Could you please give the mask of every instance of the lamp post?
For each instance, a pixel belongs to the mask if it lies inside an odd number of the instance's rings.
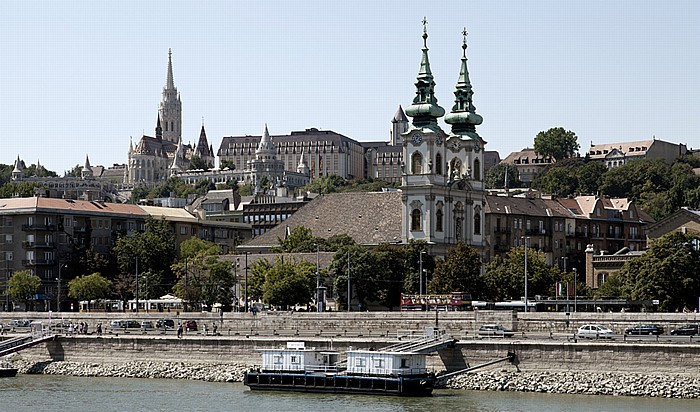
[[[248,256],[249,252],[247,250],[245,253],[245,276],[244,297],[245,300],[244,307],[245,312],[248,312],[248,287],[247,283],[248,279]]]
[[[232,264],[234,272],[234,282],[235,280],[234,289],[235,307],[235,311],[238,312],[239,310],[239,299],[240,287],[237,276],[237,268],[239,267],[240,263],[240,259],[237,257],[235,262]]]
[[[573,270],[574,276],[574,312],[578,311],[577,310],[577,268],[575,267],[571,270]]]
[[[569,312],[569,291],[568,282],[567,280],[566,287],[566,311]],[[563,264],[563,272],[566,273],[567,271],[567,257],[563,256],[565,257],[561,257]]]
[[[347,311],[350,312],[351,308],[351,294],[350,273],[350,258],[351,252],[349,248],[348,252],[347,271]]]
[[[425,252],[424,251],[420,251],[419,258],[419,271],[420,269],[419,278],[419,294],[422,298],[423,292],[423,259],[422,257]]]
[[[139,293],[138,272],[138,257],[136,257],[135,266],[136,289],[135,298],[136,307],[135,308],[135,312],[139,312]]]
[[[320,297],[320,273],[319,266],[320,264],[319,259],[320,245],[316,243],[316,250],[317,248],[316,255],[316,306],[317,312],[323,312],[322,303]]]
[[[520,236],[523,241],[524,249],[524,279],[525,281],[524,286],[525,302],[525,306],[524,311],[529,313],[528,302],[528,282],[527,259],[527,252],[529,240],[531,238],[524,236]]]
[[[57,301],[57,307],[56,312],[60,312],[61,293],[62,273],[62,268],[68,265],[64,264],[59,263],[58,273],[57,284],[57,293],[56,297]]]

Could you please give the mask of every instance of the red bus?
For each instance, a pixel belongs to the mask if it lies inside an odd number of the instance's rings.
[[[422,295],[416,294],[401,294],[400,311],[433,311],[437,310],[444,311],[469,311],[473,310],[472,303],[472,299],[470,293],[462,292],[454,292],[445,294],[426,294]]]

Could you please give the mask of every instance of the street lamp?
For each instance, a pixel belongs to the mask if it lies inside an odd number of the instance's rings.
[[[349,248],[348,252],[347,271],[347,311],[350,312],[351,310],[351,294],[350,273],[350,259],[351,251]]]
[[[528,282],[527,259],[527,252],[529,240],[531,238],[524,236],[520,236],[523,241],[524,249],[524,274],[525,282],[524,286],[525,302],[525,307],[524,312],[528,312]]]
[[[419,271],[420,269],[419,278],[419,295],[422,296],[423,294],[423,259],[422,257],[425,252],[426,251],[420,251],[419,258]]]
[[[248,312],[248,260],[248,256],[249,252],[247,250],[245,253],[245,277],[244,296],[245,300],[244,307],[245,312]]]
[[[317,283],[316,288],[316,306],[317,312],[323,312],[321,297],[320,296],[321,291],[320,290],[320,274],[319,265],[320,267],[319,259],[320,245],[316,244],[317,251],[316,252],[316,279]]]
[[[577,310],[577,268],[575,267],[571,270],[573,270],[574,276],[574,312],[578,311]]]
[[[63,267],[67,267],[67,264],[61,264],[59,263],[58,273],[57,284],[57,293],[56,297],[57,301],[57,312],[60,312],[61,292],[62,273],[62,269]]]
[[[239,310],[239,299],[240,287],[237,276],[237,269],[240,265],[240,258],[237,257],[235,263],[232,264],[234,272],[234,282],[235,280],[234,289],[235,307],[235,311],[238,312]]]

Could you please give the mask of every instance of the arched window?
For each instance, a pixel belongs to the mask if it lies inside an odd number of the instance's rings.
[[[480,171],[480,162],[478,158],[474,160],[473,177],[474,180],[479,181],[481,180]]]
[[[460,179],[461,177],[461,162],[459,159],[455,158],[451,161],[450,168],[450,179]]]
[[[474,224],[474,235],[480,235],[481,233],[481,222],[480,209],[476,208],[474,212],[474,220],[473,218]]]
[[[420,153],[417,152],[412,155],[411,160],[411,168],[412,174],[421,174],[422,172],[422,157]]]
[[[171,121],[171,131],[174,131],[174,123],[175,122]]]
[[[411,214],[411,231],[420,231],[421,229],[421,213],[420,209],[414,209]]]
[[[442,175],[442,157],[440,153],[437,153],[435,157],[435,170],[437,175]]]
[[[436,213],[436,232],[442,232],[443,230],[443,213],[441,209],[438,209]]]
[[[168,122],[167,121],[163,123],[165,123],[165,131],[168,131]]]

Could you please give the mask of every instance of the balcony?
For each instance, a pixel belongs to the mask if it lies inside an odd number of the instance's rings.
[[[23,241],[22,244],[23,248],[27,249],[40,248],[52,248],[56,247],[54,242],[37,242]]]
[[[22,226],[22,230],[25,231],[55,231],[56,229],[56,225],[54,224],[23,224]]]
[[[22,265],[26,267],[29,266],[52,266],[55,264],[55,260],[51,259],[36,259],[34,260],[22,260]]]

